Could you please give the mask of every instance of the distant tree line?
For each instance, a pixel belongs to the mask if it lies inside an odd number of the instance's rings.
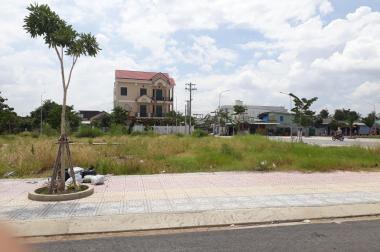
[[[20,116],[15,112],[13,108],[6,104],[7,99],[0,96],[0,133],[4,134],[8,134],[17,133],[25,131],[40,131],[41,128],[50,134],[54,133],[58,133],[59,128],[61,123],[61,114],[62,106],[50,100],[46,100],[43,104],[34,110],[30,112],[30,115],[26,116]],[[79,127],[81,119],[78,113],[74,111],[73,106],[66,106],[67,126],[68,131],[75,131]]]
[[[59,104],[51,100],[45,100],[42,105],[31,111],[28,116],[19,116],[7,103],[7,99],[2,97],[0,92],[0,134],[14,134],[27,131],[38,133],[42,130],[42,133],[48,135],[58,135],[61,124],[61,117],[62,105]],[[133,126],[137,123],[142,123],[135,118],[130,116],[128,111],[120,107],[115,107],[110,113],[106,113],[100,117],[93,120],[89,126],[81,125],[81,118],[78,112],[75,111],[73,106],[66,106],[66,131],[69,133],[77,132],[86,127],[95,128],[103,131],[117,131],[124,134],[131,133]],[[182,113],[172,111],[165,114],[165,118],[159,119],[152,118],[144,121],[143,122],[148,130],[150,126],[157,125],[184,125],[189,119],[185,117]],[[195,119],[192,117],[192,123],[195,124]]]
[[[42,105],[33,110],[28,116],[19,116],[7,103],[7,99],[2,97],[0,92],[0,134],[12,134],[27,131],[31,131],[39,133],[42,128],[42,134],[51,135],[58,135],[61,122],[61,114],[62,106],[51,100],[45,100]],[[353,127],[355,122],[363,122],[368,128],[372,129],[378,119],[374,111],[368,114],[364,117],[354,110],[344,108],[335,110],[332,114],[326,109],[322,109],[318,114],[310,109],[311,104],[317,99],[294,98],[297,102],[292,110],[295,115],[295,122],[302,127],[313,127],[320,128],[324,126],[324,122],[328,121],[328,125],[335,131],[338,127],[348,127],[351,135],[353,134]],[[112,111],[92,121],[90,127],[100,129],[106,131],[113,129],[123,133],[131,133],[133,126],[137,123],[146,125],[147,130],[154,125],[184,125],[190,119],[185,117],[182,113],[173,111],[167,113],[163,119],[150,119],[142,121],[130,116],[128,111],[120,107],[115,107]],[[208,114],[199,121],[192,117],[192,124],[197,128],[208,130],[215,124],[226,125],[226,123],[230,123],[236,126],[238,131],[239,125],[245,121],[243,116],[246,111],[246,107],[237,104],[233,109],[233,113],[229,114],[227,110],[222,110],[218,111],[214,114]],[[67,116],[66,128],[68,132],[76,132],[82,127],[88,127],[90,126],[81,126],[81,118],[78,112],[75,111],[73,106],[66,106],[66,118]]]

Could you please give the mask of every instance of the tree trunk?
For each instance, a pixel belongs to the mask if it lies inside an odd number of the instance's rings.
[[[67,134],[66,133],[66,102],[67,98],[66,97],[67,93],[67,89],[64,89],[63,92],[63,99],[61,115],[61,127],[60,132],[61,130],[61,135]]]
[[[59,146],[58,151],[57,157],[54,165],[52,179],[51,177],[50,193],[59,193],[65,191],[65,168],[68,167],[68,171],[73,180],[73,183],[76,190],[78,189],[76,182],[74,173],[71,161],[71,155],[69,147],[69,142],[68,138],[66,134],[66,108],[67,92],[69,85],[73,68],[76,62],[77,58],[73,58],[73,63],[69,75],[68,81],[66,84],[65,77],[64,67],[63,60],[63,48],[61,48],[61,53],[59,52],[57,47],[54,47],[60,62],[62,82],[63,92],[63,98],[61,116],[61,135],[58,141]]]
[[[66,153],[64,149],[62,152],[61,150],[61,155],[60,159],[61,159],[60,165],[61,163],[60,170],[60,178],[58,182],[58,190],[60,191],[64,191],[65,187],[65,169],[66,165],[65,154]],[[64,87],[63,94],[63,99],[61,115],[61,137],[64,137],[65,139],[66,129],[66,119],[65,121],[66,115],[66,97],[67,91]]]

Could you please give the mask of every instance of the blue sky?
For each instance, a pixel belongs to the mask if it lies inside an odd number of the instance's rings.
[[[380,90],[380,2],[372,0],[266,0],[239,1],[225,0],[204,1],[200,0],[187,1],[163,0],[128,0],[90,1],[80,0],[63,1],[45,0],[38,3],[46,3],[78,30],[95,34],[103,49],[97,58],[80,58],[69,91],[69,102],[77,109],[95,109],[108,111],[112,109],[114,70],[121,69],[168,72],[177,81],[176,94],[178,110],[182,110],[187,98],[184,87],[185,82],[196,82],[198,90],[194,98],[194,112],[205,114],[215,109],[218,101],[218,93],[227,89],[232,90],[222,96],[222,104],[231,104],[238,99],[253,105],[282,105],[288,107],[288,99],[279,91],[290,92],[307,97],[320,97],[313,109],[327,108],[331,111],[337,108],[353,108],[364,114],[370,112],[374,104],[380,107],[380,97],[375,96]],[[39,105],[41,97],[61,102],[62,93],[59,76],[58,61],[53,51],[48,49],[41,39],[31,39],[21,28],[28,1],[1,0],[0,17],[0,90],[17,112],[25,115]]]

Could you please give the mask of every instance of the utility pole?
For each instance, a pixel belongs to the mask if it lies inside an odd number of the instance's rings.
[[[185,126],[185,135],[187,131],[187,117],[188,105],[188,101],[186,101],[185,106],[184,122]]]
[[[218,134],[220,137],[221,133],[221,119],[220,115],[221,111],[221,98],[222,94],[231,91],[229,90],[223,90],[225,91],[221,91],[219,94],[218,110]]]
[[[188,116],[189,114],[189,134],[191,134],[191,118],[192,114],[191,110],[192,106],[192,92],[198,90],[194,87],[197,85],[192,83],[189,83],[185,84],[186,86],[185,90],[188,91],[189,91],[189,111]]]
[[[290,94],[291,93],[279,92],[282,94],[289,96],[289,113],[291,113],[292,105],[292,98]],[[290,135],[292,142],[293,140],[292,125],[290,125]]]

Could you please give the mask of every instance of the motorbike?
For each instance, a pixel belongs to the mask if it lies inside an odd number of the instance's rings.
[[[344,141],[344,136],[342,135],[332,135],[332,140],[334,141],[339,140],[340,141]]]

